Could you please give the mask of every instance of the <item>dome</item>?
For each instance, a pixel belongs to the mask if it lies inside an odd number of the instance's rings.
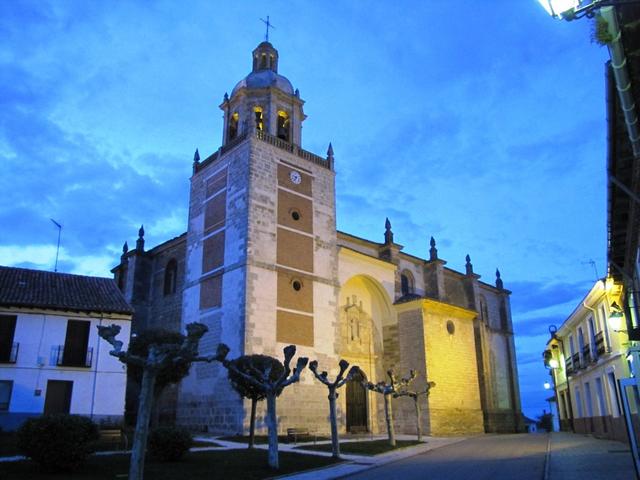
[[[241,88],[254,89],[273,87],[277,88],[287,94],[292,95],[294,94],[294,90],[290,81],[285,77],[271,70],[266,69],[264,70],[253,71],[239,82],[236,85],[232,90],[231,97],[233,97]]]

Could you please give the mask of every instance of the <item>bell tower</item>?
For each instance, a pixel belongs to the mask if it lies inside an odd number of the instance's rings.
[[[262,42],[252,51],[251,72],[236,85],[220,106],[224,113],[222,146],[205,160],[195,156],[191,183],[182,320],[184,324],[197,321],[210,327],[202,354],[210,354],[220,341],[230,346],[232,357],[248,354],[266,354],[281,358],[283,346],[297,344],[299,354],[318,359],[321,364],[337,365],[338,267],[335,210],[335,177],[332,147],[324,158],[301,148],[301,127],[304,120],[303,102],[289,80],[278,73],[280,59],[277,51],[269,42]],[[238,431],[247,421],[242,400],[229,387],[226,371],[215,364],[196,366],[182,384],[179,417],[182,424],[214,431]],[[325,425],[323,386],[309,378],[282,394],[287,399],[279,402],[292,425],[314,427]]]
[[[301,127],[305,117],[303,110],[304,101],[300,99],[299,90],[294,90],[288,78],[278,74],[278,51],[268,42],[261,42],[252,53],[252,71],[233,88],[230,98],[226,93],[220,108],[224,111],[223,134],[223,145],[233,141],[247,132],[254,130],[265,132],[286,142],[301,146]]]

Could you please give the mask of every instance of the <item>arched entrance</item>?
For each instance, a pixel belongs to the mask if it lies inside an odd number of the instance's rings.
[[[352,433],[367,432],[367,391],[362,383],[365,379],[361,373],[357,373],[346,385],[346,424],[348,432]]]

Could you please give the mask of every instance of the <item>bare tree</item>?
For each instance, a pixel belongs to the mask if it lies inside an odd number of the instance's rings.
[[[342,377],[350,364],[342,358],[339,363],[340,370],[334,382],[330,382],[327,378],[328,372],[324,371],[319,374],[317,371],[318,362],[315,360],[309,363],[309,368],[317,379],[322,383],[328,387],[329,393],[330,420],[331,426],[332,450],[332,456],[335,458],[340,458],[340,451],[337,425],[336,404],[336,400],[338,397],[337,389],[341,387],[347,382],[351,380],[359,371],[359,366],[353,366],[346,377]]]
[[[387,427],[389,446],[396,447],[395,431],[393,423],[393,414],[391,401],[391,397],[397,393],[397,388],[405,382],[404,385],[408,385],[415,377],[407,379],[402,379],[399,383],[396,378],[393,369],[388,369],[387,374],[390,380],[388,384],[383,381],[374,384],[371,382],[363,382],[363,385],[370,390],[383,395],[385,412],[385,419]]]
[[[251,400],[250,432],[249,437],[248,448],[254,448],[255,438],[255,423],[257,402],[265,399],[266,395],[262,388],[258,388],[254,383],[250,382],[235,372],[238,370],[250,374],[253,367],[263,372],[270,369],[270,377],[273,382],[281,376],[284,371],[284,367],[280,361],[272,357],[263,355],[244,355],[232,361],[236,368],[228,369],[228,378],[233,388],[243,397]]]
[[[143,480],[145,452],[156,379],[160,371],[174,365],[179,365],[185,362],[204,361],[208,359],[199,356],[198,345],[201,338],[209,329],[204,325],[199,323],[192,323],[187,325],[187,335],[182,345],[170,344],[149,344],[147,356],[142,356],[122,351],[123,342],[115,339],[122,328],[115,324],[108,326],[98,326],[98,335],[112,345],[113,349],[109,353],[125,364],[138,366],[143,370],[137,418],[132,449],[128,480]]]
[[[299,381],[301,372],[306,366],[309,358],[299,357],[295,368],[291,371],[290,364],[296,352],[296,345],[290,345],[284,348],[284,371],[275,381],[271,377],[271,366],[262,370],[254,366],[249,366],[248,372],[241,371],[233,362],[226,359],[229,349],[227,345],[220,343],[216,355],[209,359],[220,361],[224,367],[230,370],[264,392],[267,402],[268,452],[268,463],[270,468],[279,469],[278,444],[278,430],[276,410],[276,397],[288,386]]]
[[[435,387],[435,382],[427,382],[425,388],[418,390],[409,390],[409,385],[412,380],[416,378],[416,372],[412,369],[410,372],[410,379],[402,379],[396,393],[394,394],[394,398],[405,396],[409,397],[414,401],[414,405],[416,416],[417,440],[422,441],[421,409],[419,401],[419,397],[423,395],[428,398],[431,388]]]

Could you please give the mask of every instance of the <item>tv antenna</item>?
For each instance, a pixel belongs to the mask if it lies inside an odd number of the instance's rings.
[[[597,268],[596,263],[593,259],[589,259],[588,261],[581,262],[582,265],[586,265],[588,264],[592,266],[594,270],[596,278],[596,281],[600,279]]]
[[[51,222],[58,228],[58,234],[57,245],[55,261],[54,272],[57,272],[57,268],[59,253],[60,243],[60,239],[61,235],[62,225],[55,221],[54,219],[50,218]]]

